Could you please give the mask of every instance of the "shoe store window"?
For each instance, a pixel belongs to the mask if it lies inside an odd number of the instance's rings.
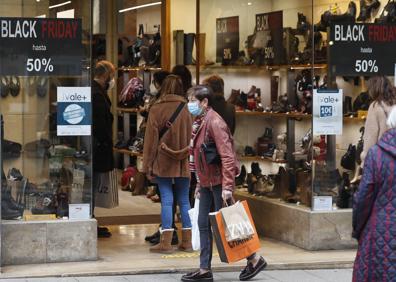
[[[26,0],[22,1],[0,1],[1,36],[0,41],[0,111],[2,119],[2,156],[1,216],[4,224],[15,223],[33,223],[37,221],[70,222],[72,218],[89,220],[91,216],[91,111],[90,96],[91,74],[90,70],[91,6],[90,1],[75,0],[67,1],[45,0]],[[11,239],[6,228],[3,233],[3,240]],[[2,262],[8,264],[7,248]],[[37,227],[37,235],[41,236],[42,229]],[[15,264],[23,260],[10,262]]]
[[[381,7],[386,5],[385,1],[353,1],[325,3],[320,1],[221,1],[198,0],[197,5],[197,16],[199,24],[194,33],[190,33],[191,27],[186,23],[182,48],[176,36],[175,45],[175,61],[182,61],[182,57],[177,50],[183,50],[183,64],[188,64],[198,84],[215,74],[224,79],[224,99],[236,107],[236,127],[234,138],[242,173],[236,179],[236,198],[248,200],[259,234],[288,242],[307,249],[330,249],[356,245],[351,236],[351,208],[353,191],[357,188],[361,161],[359,157],[361,150],[365,114],[361,111],[367,103],[366,85],[363,76],[342,76],[333,71],[332,64],[330,40],[332,24],[374,22],[376,17],[381,18]],[[331,95],[337,100],[335,121],[324,125],[324,119],[317,121],[317,111],[323,107],[314,99],[323,93]],[[340,232],[347,235],[340,240],[333,227],[320,218],[320,212],[332,219]],[[305,219],[308,226],[321,226],[310,230],[294,223]],[[309,242],[300,240],[296,234],[318,238]],[[331,126],[331,130],[318,130],[318,123],[322,127]],[[281,217],[284,212],[290,216],[286,218]],[[343,60],[341,55],[337,55],[338,60]],[[278,216],[276,222],[270,219]],[[262,214],[269,214],[265,219]]]

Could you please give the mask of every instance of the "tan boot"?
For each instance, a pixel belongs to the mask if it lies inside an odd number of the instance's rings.
[[[182,229],[182,242],[179,246],[179,249],[180,251],[191,252],[193,251],[192,246],[192,241],[191,243],[192,237],[192,229],[190,228],[184,228],[186,229]]]
[[[164,230],[160,229],[160,243],[150,248],[150,252],[157,253],[167,253],[165,254],[173,253],[174,251],[173,247],[171,245],[172,237],[174,230],[175,229],[168,229]]]

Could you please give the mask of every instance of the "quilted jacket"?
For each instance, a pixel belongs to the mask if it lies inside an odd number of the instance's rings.
[[[358,190],[355,194],[353,212],[353,236],[358,239],[359,244],[353,272],[353,281],[359,282],[364,281],[396,281],[396,129],[391,129],[384,133],[380,141],[369,150],[365,160],[363,177]]]

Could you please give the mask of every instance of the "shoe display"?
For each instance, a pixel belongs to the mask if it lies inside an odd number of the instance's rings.
[[[253,278],[263,270],[266,268],[267,264],[267,263],[261,255],[260,258],[256,265],[254,267],[252,263],[248,262],[246,267],[242,270],[239,277],[240,281],[245,281],[249,280]]]
[[[245,183],[246,175],[246,167],[243,165],[242,165],[240,174],[235,178],[235,185],[237,186],[241,186]]]
[[[57,201],[57,207],[56,214],[58,218],[68,217],[69,213],[69,203],[68,194],[64,192],[60,192],[56,195]]]
[[[379,18],[375,19],[375,23],[384,24],[392,24],[396,23],[396,2],[392,0],[390,0],[386,5],[383,10]]]
[[[3,159],[10,159],[19,158],[21,154],[22,146],[21,144],[8,140],[3,140],[2,143],[2,148],[3,156],[2,154]]]
[[[246,146],[244,150],[244,155],[247,156],[255,156],[256,154],[253,148],[253,147],[250,146]]]
[[[381,3],[380,2],[379,0],[360,0],[360,8],[359,17],[358,15],[357,21],[363,21],[363,22],[371,18],[372,11],[373,11],[379,8]]]
[[[98,227],[97,230],[97,234],[98,238],[110,238],[112,235],[110,231],[106,228],[107,229],[100,227]]]
[[[186,274],[182,276],[181,281],[186,282],[195,281],[199,281],[212,282],[213,280],[213,275],[211,271],[208,271],[203,273],[199,270],[192,272]]]
[[[327,32],[327,29],[330,25],[330,23],[337,23],[335,22],[342,23],[351,23],[355,22],[356,18],[357,10],[356,4],[352,1],[350,1],[348,7],[347,11],[343,14],[338,15],[334,14],[330,11],[329,10],[324,12],[321,16],[321,18],[320,22],[314,25],[314,30],[317,31]]]

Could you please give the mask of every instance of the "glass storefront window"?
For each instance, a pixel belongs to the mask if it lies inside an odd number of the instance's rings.
[[[75,0],[68,1],[42,0],[26,0],[22,1],[0,1],[0,19],[2,23],[2,34],[0,52],[0,72],[1,88],[0,111],[4,120],[4,136],[2,153],[4,174],[2,178],[2,218],[8,220],[24,219],[29,220],[37,219],[37,215],[48,215],[41,219],[64,218],[69,217],[69,204],[91,204],[91,139],[90,125],[91,105],[81,100],[89,101],[91,80],[91,1]],[[29,30],[24,29],[25,24],[31,25]],[[18,34],[18,26],[23,28]],[[64,130],[58,126],[65,126]],[[4,41],[10,45],[5,46]]]

